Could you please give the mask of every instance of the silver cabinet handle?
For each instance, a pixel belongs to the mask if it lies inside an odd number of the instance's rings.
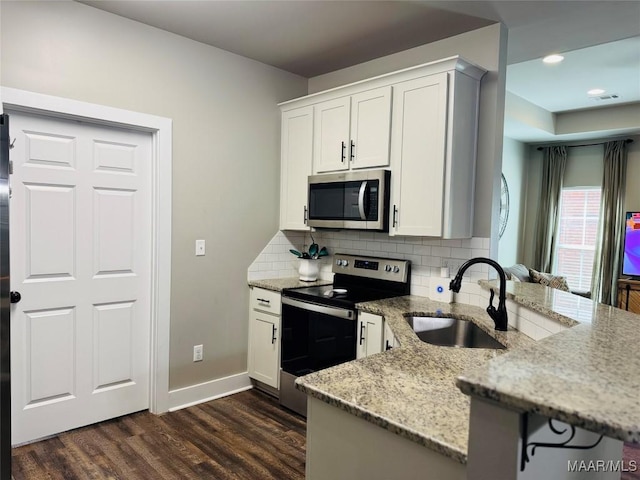
[[[277,328],[276,330],[275,324],[272,324],[272,338],[271,343],[274,344],[276,340],[276,334]]]
[[[365,208],[364,207],[365,195],[368,182],[369,181],[363,181],[361,185],[359,190],[358,201],[358,207],[361,220],[366,220]]]
[[[346,158],[345,152],[346,154],[346,145],[344,141],[342,141],[341,144],[341,161],[343,164]]]
[[[355,144],[353,140],[351,140],[350,145],[350,161],[353,162],[355,157],[355,153],[354,152],[355,148]]]
[[[355,310],[350,310],[311,303],[282,296],[282,304],[287,305],[305,310],[324,314],[344,319],[355,320],[356,316]]]

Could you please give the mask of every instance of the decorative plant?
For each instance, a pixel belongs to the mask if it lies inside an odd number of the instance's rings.
[[[290,249],[290,252],[295,255],[299,258],[306,259],[317,259],[328,255],[328,251],[325,246],[320,248],[311,234],[312,243],[309,247],[308,252],[301,252],[294,249]]]

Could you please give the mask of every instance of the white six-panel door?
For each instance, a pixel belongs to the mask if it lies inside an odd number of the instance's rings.
[[[11,335],[12,351],[12,444],[19,444],[70,429],[148,408],[149,401],[150,279],[151,245],[151,135],[75,121],[10,112],[11,138],[16,140],[11,155],[13,166],[10,219],[11,235],[11,289],[21,293],[22,301],[12,305]]]

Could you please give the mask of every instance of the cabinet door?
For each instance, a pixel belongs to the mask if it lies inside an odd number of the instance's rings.
[[[313,172],[318,173],[345,170],[349,169],[349,136],[350,114],[350,97],[344,97],[314,105],[314,147]]]
[[[384,167],[389,165],[390,121],[391,123],[391,86],[366,91],[351,97],[351,143],[349,147],[350,167],[354,169],[376,167]]]
[[[380,353],[383,349],[383,318],[377,315],[361,312],[358,316],[358,341],[356,354],[357,358],[362,358],[376,353]]]
[[[384,329],[383,346],[383,350],[389,350],[396,347],[396,341],[393,332],[387,323],[388,322],[384,322]]]
[[[260,312],[250,309],[248,375],[252,378],[275,388],[279,388],[280,337],[280,317]]]
[[[391,149],[393,220],[389,235],[432,236],[442,236],[443,207],[447,113],[447,72],[393,85],[393,101]]]
[[[640,314],[640,282],[632,281],[631,280],[627,281],[619,280],[618,285],[618,308],[630,311],[630,312]],[[627,285],[630,288],[627,290]]]
[[[281,153],[281,181],[280,204],[280,230],[308,230],[306,223],[307,195],[307,177],[312,173],[313,137],[313,106],[282,112]]]

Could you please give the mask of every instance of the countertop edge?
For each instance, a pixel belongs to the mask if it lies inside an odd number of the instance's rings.
[[[409,428],[392,421],[381,415],[373,413],[362,407],[356,405],[341,398],[329,394],[304,384],[300,383],[296,379],[296,388],[306,394],[344,411],[356,417],[378,426],[392,433],[409,440],[447,457],[461,464],[466,465],[467,461],[467,453],[454,448],[439,440],[432,439]]]
[[[621,425],[614,425],[596,420],[575,411],[571,412],[564,408],[555,408],[549,405],[542,405],[538,402],[527,399],[521,396],[517,396],[499,392],[489,386],[483,385],[460,376],[455,383],[464,394],[474,397],[493,401],[498,403],[505,408],[521,413],[531,413],[563,422],[605,436],[627,442],[640,443],[640,437],[623,429]]]
[[[285,289],[328,285],[332,285],[332,280],[319,279],[315,281],[307,282],[309,281],[302,281],[297,277],[285,277],[281,278],[257,279],[247,281],[248,287],[255,287],[281,293]]]

